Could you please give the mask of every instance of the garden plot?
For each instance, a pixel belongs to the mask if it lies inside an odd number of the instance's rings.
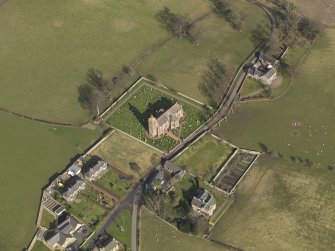
[[[128,177],[118,173],[111,169],[106,173],[106,174],[97,181],[97,183],[119,198],[125,195],[130,187],[131,185],[132,177]]]
[[[137,179],[146,174],[151,167],[159,163],[161,156],[161,152],[152,147],[145,144],[119,131],[115,131],[109,136],[96,148],[89,154],[97,156],[104,160],[108,163],[110,168],[114,171],[114,173],[120,176],[125,176],[129,179]]]
[[[259,155],[259,153],[255,152],[248,151],[242,150],[238,150],[234,155],[222,168],[213,180],[211,184],[217,188],[227,193],[231,193],[232,191]]]
[[[217,170],[225,161],[235,150],[232,146],[224,142],[219,139],[214,137],[210,134],[206,134],[202,138],[190,145],[188,149],[175,159],[176,164],[197,175],[202,179],[210,181],[209,180],[219,171]]]
[[[163,151],[169,151],[179,144],[179,140],[175,140],[178,138],[181,140],[187,137],[198,128],[207,120],[208,116],[199,106],[198,104],[193,106],[189,104],[191,101],[184,101],[182,97],[179,99],[178,95],[174,94],[168,95],[166,90],[163,92],[157,88],[146,85],[144,85],[136,91],[127,101],[108,118],[107,122],[113,127],[121,130]],[[155,139],[149,138],[147,134],[149,117],[161,110],[167,110],[176,102],[182,105],[185,116],[181,127],[171,132],[177,137],[169,137],[165,136],[159,139]]]
[[[81,191],[79,195],[75,201],[69,205],[66,205],[68,212],[76,217],[87,226],[93,230],[97,228],[99,224],[108,211],[112,209],[114,201],[110,200],[109,198],[105,196],[101,193],[99,193],[91,187],[87,186],[85,190]]]

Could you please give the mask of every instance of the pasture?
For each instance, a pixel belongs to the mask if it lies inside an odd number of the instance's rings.
[[[141,64],[137,68],[144,76],[149,73],[155,76],[159,82],[178,91],[203,102],[207,102],[207,99],[202,94],[198,88],[198,83],[202,74],[207,68],[207,64],[209,60],[215,57],[221,60],[226,65],[228,78],[234,76],[238,68],[247,58],[254,48],[250,40],[250,32],[257,24],[267,22],[265,14],[255,6],[243,0],[235,0],[231,1],[233,10],[237,12],[245,11],[246,15],[244,24],[242,28],[242,32],[234,30],[225,20],[219,18],[213,13],[195,24],[195,29],[200,31],[198,44],[191,44],[186,41],[178,39],[173,39],[166,43]]]
[[[0,177],[1,189],[0,198],[1,204],[0,227],[0,250],[22,250],[30,241],[36,229],[35,223],[36,221],[42,188],[48,183],[49,178],[57,172],[61,172],[75,155],[83,152],[98,137],[98,133],[84,129],[67,129],[41,125],[14,118],[0,113],[0,136],[1,140],[0,149],[0,154],[1,162],[0,169],[1,173]]]
[[[187,15],[192,19],[209,10],[208,1],[200,0],[186,0],[182,2],[177,0],[157,1],[146,0],[110,1],[96,0],[68,1],[34,0],[29,2],[15,1],[8,1],[0,6],[0,55],[2,59],[0,65],[0,72],[2,79],[0,86],[1,91],[0,106],[29,116],[62,122],[79,123],[90,117],[79,105],[77,98],[77,87],[84,82],[87,70],[93,67],[102,71],[106,78],[110,78],[122,69],[122,65],[128,65],[136,63],[152,49],[156,43],[170,37],[159,25],[154,16],[157,11],[165,6],[169,7],[174,11]],[[117,86],[112,95],[118,95],[126,86]],[[196,4],[196,10],[188,8],[192,4]],[[129,82],[134,81],[128,77]]]
[[[90,154],[96,155],[108,162],[111,166],[115,167],[130,176],[134,176],[139,178],[139,175],[144,175],[149,169],[160,161],[161,153],[153,148],[142,143],[130,137],[119,131],[115,131],[97,148]],[[131,163],[136,163],[137,169],[131,167],[135,166]]]
[[[201,139],[190,145],[189,149],[188,149],[175,159],[176,164],[197,175],[202,179],[209,181],[211,177],[215,175],[217,169],[227,158],[233,152],[233,148],[227,144],[218,140],[209,134],[207,134],[201,138]]]
[[[308,168],[302,168],[298,165],[287,161],[275,161],[264,155],[259,161],[255,164],[237,190],[235,201],[228,210],[214,227],[210,238],[246,250],[331,250],[335,248],[333,237],[335,233],[335,214],[333,209],[334,193],[334,175],[330,175],[328,170],[320,169],[316,170]]]
[[[179,144],[179,140],[167,136],[157,139],[153,139],[148,136],[148,120],[152,114],[154,117],[159,110],[167,111],[173,104],[177,102],[183,107],[184,113],[184,119],[181,127],[174,130],[173,133],[177,138],[182,139],[186,138],[206,121],[208,117],[204,110],[198,104],[190,105],[188,99],[188,103],[178,95],[169,95],[164,92],[164,93],[158,89],[145,85],[143,85],[120,107],[109,117],[107,121],[112,127],[117,128],[141,140],[150,144],[163,151],[167,152],[169,151]]]
[[[335,53],[335,30],[329,29],[325,31],[323,36],[317,40],[304,62],[299,68],[297,73],[293,80],[292,85],[288,92],[282,98],[273,101],[252,103],[239,105],[228,119],[217,131],[219,135],[244,148],[264,150],[264,146],[270,149],[277,151],[287,159],[296,158],[312,160],[316,166],[324,169],[335,165],[334,159],[335,151],[333,144],[335,140],[335,122],[333,114],[335,107],[333,100],[335,96],[335,87],[333,83],[335,75],[333,68],[335,61],[333,56]]]
[[[199,237],[189,235],[183,233],[179,231],[175,228],[163,221],[157,216],[151,212],[146,209],[142,209],[140,212],[140,222],[139,231],[140,251],[171,251],[169,250],[180,251],[191,250],[198,251],[205,250],[218,251],[229,250],[219,245]]]

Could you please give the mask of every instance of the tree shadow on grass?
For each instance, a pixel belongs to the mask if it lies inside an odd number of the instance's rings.
[[[158,100],[153,103],[149,103],[146,110],[142,113],[140,112],[138,108],[133,105],[129,102],[128,105],[129,105],[129,109],[141,124],[146,130],[148,127],[148,120],[151,115],[153,115],[156,117],[160,116],[161,114],[167,110],[175,103],[173,100],[166,97],[162,97],[162,98]]]

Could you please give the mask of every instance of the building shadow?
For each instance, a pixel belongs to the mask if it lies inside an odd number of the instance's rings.
[[[136,107],[129,102],[128,105],[129,105],[129,109],[141,124],[146,130],[148,127],[148,120],[151,115],[157,117],[170,108],[175,102],[172,100],[165,97],[161,97],[161,98],[153,103],[148,103],[147,108],[144,112],[140,112],[137,107]]]

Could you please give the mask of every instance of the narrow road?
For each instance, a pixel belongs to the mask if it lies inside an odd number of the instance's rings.
[[[241,76],[240,76],[232,90],[230,90],[224,99],[217,111],[212,117],[212,118],[187,138],[183,141],[173,150],[165,156],[163,160],[170,160],[182,151],[195,140],[204,133],[210,130],[215,126],[223,119],[227,116],[235,101],[238,98],[239,92],[247,75],[244,71]],[[97,236],[106,231],[113,223],[118,214],[125,208],[129,208],[132,203],[133,207],[132,213],[131,248],[132,251],[137,251],[137,224],[138,208],[140,204],[141,192],[143,187],[146,183],[147,176],[146,178],[141,184],[134,188],[120,204],[114,212],[108,219],[103,226],[97,233],[96,237]],[[270,9],[256,0],[247,0],[251,3],[254,4],[260,8],[266,13],[270,20],[271,30],[275,29],[275,18]],[[93,241],[87,250],[91,250],[95,247]]]

